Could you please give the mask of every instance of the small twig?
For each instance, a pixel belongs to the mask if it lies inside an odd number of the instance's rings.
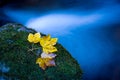
[[[27,50],[30,51],[31,51],[39,49],[40,48],[33,48],[31,49]]]

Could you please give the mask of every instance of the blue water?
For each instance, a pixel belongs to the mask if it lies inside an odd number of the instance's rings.
[[[102,8],[95,10],[87,11],[83,11],[71,9],[67,10],[54,10],[46,12],[46,13],[38,11],[26,10],[16,10],[6,9],[4,10],[5,14],[12,18],[15,21],[23,24],[30,28],[32,28],[39,32],[46,33],[44,34],[49,34],[49,33],[54,37],[58,37],[59,39],[59,43],[61,43],[71,54],[79,63],[82,69],[84,74],[83,77],[84,80],[119,80],[120,78],[120,77],[116,75],[120,75],[120,27],[120,18],[119,13],[120,15],[119,5],[114,5],[110,6],[106,6]]]

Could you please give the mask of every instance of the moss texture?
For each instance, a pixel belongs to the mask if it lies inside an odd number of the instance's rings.
[[[33,54],[41,53],[41,49],[32,52],[27,50],[30,48],[31,48],[31,42],[30,44],[27,40],[27,37],[30,32],[33,33],[37,32],[36,31],[31,29],[29,29],[20,24],[14,24],[10,23],[5,25],[1,27],[0,28],[0,76],[1,80],[3,78],[6,80],[81,80],[81,77],[82,73],[79,65],[75,59],[69,54],[70,53],[58,43],[57,44],[56,46],[58,50],[58,52],[56,52],[57,56],[55,59],[56,63],[56,66],[54,67],[50,67],[48,68],[44,71],[35,63],[37,58],[37,56]],[[39,44],[35,45],[38,47],[39,47]]]

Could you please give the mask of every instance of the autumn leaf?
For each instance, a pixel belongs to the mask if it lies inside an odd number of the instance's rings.
[[[28,36],[28,39],[27,40],[32,43],[38,43],[39,42],[41,37],[40,33],[36,33],[34,34],[30,33]]]

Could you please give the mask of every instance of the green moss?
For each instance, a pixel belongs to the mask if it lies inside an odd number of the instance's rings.
[[[0,76],[2,76],[7,79],[20,80],[55,80],[81,80],[81,75],[82,73],[79,65],[75,59],[70,55],[68,51],[64,49],[61,45],[57,43],[56,48],[57,46],[58,52],[56,52],[57,56],[55,59],[56,63],[56,66],[54,67],[50,67],[48,68],[44,71],[35,63],[37,58],[36,53],[40,53],[42,49],[35,51],[32,52],[27,50],[30,48],[31,48],[31,44],[27,41],[27,37],[30,32],[33,33],[35,33],[35,31],[31,29],[26,28],[23,26],[19,24],[7,24],[1,27],[0,28],[0,63],[4,63],[6,66],[10,68],[7,72],[3,72],[1,67],[0,72]],[[36,47],[39,47],[39,44],[37,44]]]

